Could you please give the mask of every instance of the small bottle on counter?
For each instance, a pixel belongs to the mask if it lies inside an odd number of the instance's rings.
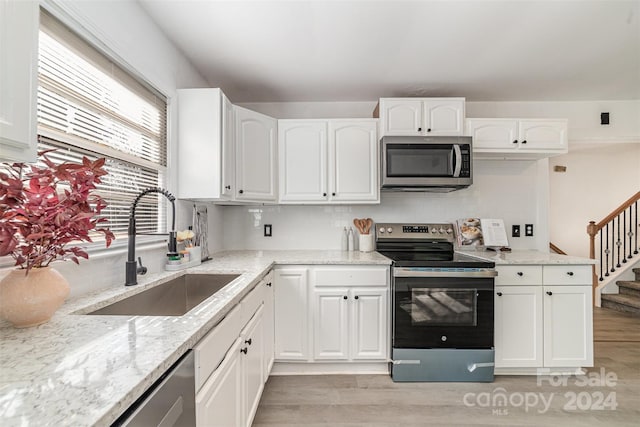
[[[348,234],[347,229],[345,226],[343,229],[341,240],[341,250],[343,251],[347,251],[348,249]]]
[[[348,251],[354,251],[354,236],[353,229],[350,227],[348,231]]]

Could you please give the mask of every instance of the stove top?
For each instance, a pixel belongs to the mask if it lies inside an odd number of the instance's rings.
[[[393,223],[376,224],[376,243],[378,252],[394,261],[394,266],[401,267],[446,267],[469,268],[493,268],[495,263],[479,259],[454,252],[455,233],[453,225],[448,223],[411,224]]]

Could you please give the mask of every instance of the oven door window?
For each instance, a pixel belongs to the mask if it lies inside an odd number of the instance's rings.
[[[402,144],[388,145],[386,151],[387,167],[386,176],[392,178],[415,177],[449,177],[453,175],[453,161],[452,163],[453,150],[451,145]]]
[[[401,304],[400,308],[408,313],[412,326],[477,326],[477,289],[469,289],[423,288],[415,288],[411,290],[411,300]]]

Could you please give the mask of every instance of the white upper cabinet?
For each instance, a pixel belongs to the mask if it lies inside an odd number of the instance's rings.
[[[219,88],[211,89],[186,89],[178,90],[178,197],[183,199],[202,200],[232,200],[235,178],[234,127],[234,119],[233,106]]]
[[[37,112],[36,107],[39,16],[39,3],[35,1],[22,1],[0,0],[0,162],[35,162],[37,155]]]
[[[381,136],[388,135],[416,135],[420,136],[441,135],[458,136],[464,134],[465,104],[465,98],[381,98],[374,115],[380,117],[381,123]]]
[[[370,119],[361,120],[329,120],[329,185],[331,200],[337,202],[379,202],[377,121]]]
[[[330,120],[279,120],[279,134],[280,202],[285,203],[375,203],[379,201],[378,182],[377,120],[373,119],[334,119]]]
[[[422,100],[402,99],[381,99],[379,106],[380,110],[381,128],[382,135],[419,135],[422,131]]]
[[[503,157],[526,158],[540,158],[563,154],[568,151],[567,120],[561,119],[466,119],[466,133],[473,138],[473,146],[474,154],[478,154],[482,157]]]
[[[280,184],[280,201],[285,202],[316,201],[328,201],[327,188],[327,122],[323,120],[279,120],[278,125],[278,141]]]
[[[234,106],[236,125],[236,190],[235,199],[245,201],[275,202],[277,198],[277,161],[276,156],[277,134],[277,120],[270,117],[238,106]]]

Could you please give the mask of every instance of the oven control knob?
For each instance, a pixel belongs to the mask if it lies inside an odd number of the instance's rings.
[[[445,229],[444,228],[440,228],[439,231],[441,234],[445,233]]]
[[[452,228],[448,228],[446,231],[448,235],[449,234],[453,233],[453,229]]]
[[[385,232],[385,228],[383,227],[382,226],[379,230],[380,233],[384,233]]]
[[[392,227],[388,227],[386,231],[389,233],[392,233],[393,232],[393,228]]]
[[[447,336],[443,335],[441,338],[441,339],[443,342],[447,341]]]

